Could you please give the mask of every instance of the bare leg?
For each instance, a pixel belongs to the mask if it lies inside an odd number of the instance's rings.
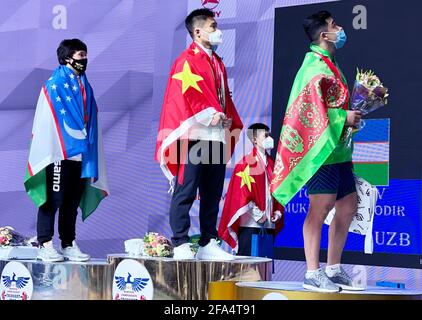
[[[310,195],[310,206],[309,211],[304,223],[303,228],[304,246],[307,265],[307,270],[315,270],[319,268],[319,257],[321,236],[322,226],[326,217],[331,209],[334,207],[336,200],[336,194],[316,194],[314,195]]]
[[[328,257],[327,261],[327,265],[332,265],[339,264],[341,260],[341,257],[345,243],[348,234],[348,230],[355,214],[357,210],[357,196],[356,192],[354,192],[335,202],[336,213],[330,226],[329,231]]]

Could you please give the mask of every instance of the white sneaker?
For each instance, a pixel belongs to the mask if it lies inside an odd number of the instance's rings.
[[[221,248],[217,243],[215,239],[211,239],[209,243],[205,246],[203,247],[199,247],[197,255],[196,254],[197,259],[204,260],[230,261],[235,259],[235,256],[228,253]]]
[[[38,249],[37,258],[39,260],[41,260],[47,262],[59,262],[64,260],[64,257],[54,248],[52,240],[47,242],[46,242]]]
[[[70,261],[74,261],[81,262],[87,261],[90,259],[90,255],[81,252],[81,251],[74,240],[71,246],[65,247],[67,248],[62,248],[62,253],[65,259]]]
[[[173,259],[180,260],[196,259],[195,258],[195,254],[190,248],[191,244],[189,243],[185,243],[183,244],[178,246],[174,248],[173,257]]]

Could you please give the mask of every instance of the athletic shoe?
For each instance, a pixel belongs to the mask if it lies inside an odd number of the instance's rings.
[[[65,259],[71,261],[82,262],[90,260],[90,255],[81,252],[81,251],[74,240],[71,245],[73,246],[67,246],[69,247],[62,248],[62,253]]]
[[[340,272],[331,277],[328,277],[333,283],[339,286],[344,290],[357,291],[362,291],[366,289],[362,287],[355,286],[351,278],[341,266],[340,267]]]
[[[184,260],[195,259],[195,254],[190,248],[191,244],[189,243],[185,243],[183,244],[178,246],[174,248],[173,255],[173,259],[180,260]]]
[[[341,287],[333,283],[322,269],[317,269],[312,276],[305,276],[303,287],[304,288],[311,291],[329,293],[334,293],[339,292],[341,291]]]
[[[207,245],[199,247],[197,255],[196,254],[197,259],[202,260],[228,261],[234,260],[235,256],[228,253],[221,248],[217,243],[215,239],[211,239],[209,243]]]
[[[61,254],[54,248],[52,240],[42,244],[38,250],[37,257],[38,260],[41,260],[45,262],[60,262],[64,260],[64,258],[62,254]]]

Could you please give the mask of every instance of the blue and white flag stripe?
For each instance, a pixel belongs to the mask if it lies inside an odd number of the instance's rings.
[[[353,162],[356,163],[380,163],[389,162],[389,155],[390,149],[389,142],[382,142],[380,143],[354,143]]]

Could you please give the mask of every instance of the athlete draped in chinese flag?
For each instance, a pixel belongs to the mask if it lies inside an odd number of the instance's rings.
[[[274,162],[270,155],[267,153],[274,145],[273,139],[269,136],[269,128],[265,124],[259,123],[255,123],[248,128],[248,136],[254,146],[251,152],[247,155],[235,166],[226,195],[224,206],[219,226],[219,236],[225,241],[240,255],[251,255],[251,246],[252,234],[257,234],[261,231],[261,227],[267,229],[267,233],[275,235],[282,229],[284,220],[283,207],[271,196],[270,189],[270,185],[274,166]]]
[[[242,123],[233,103],[229,90],[226,71],[222,60],[213,50],[222,40],[222,33],[217,27],[213,12],[207,9],[199,9],[192,12],[186,19],[186,26],[194,41],[176,60],[171,69],[163,102],[156,148],[156,158],[159,162],[162,170],[172,185],[173,194],[170,209],[170,223],[173,233],[172,242],[175,247],[174,259],[190,259],[195,257],[189,246],[189,233],[190,222],[189,211],[199,188],[200,202],[200,221],[201,237],[199,242],[200,248],[196,258],[211,259],[230,259],[234,258],[216,245],[217,232],[216,227],[218,211],[225,177],[225,163],[232,153],[242,127]]]

